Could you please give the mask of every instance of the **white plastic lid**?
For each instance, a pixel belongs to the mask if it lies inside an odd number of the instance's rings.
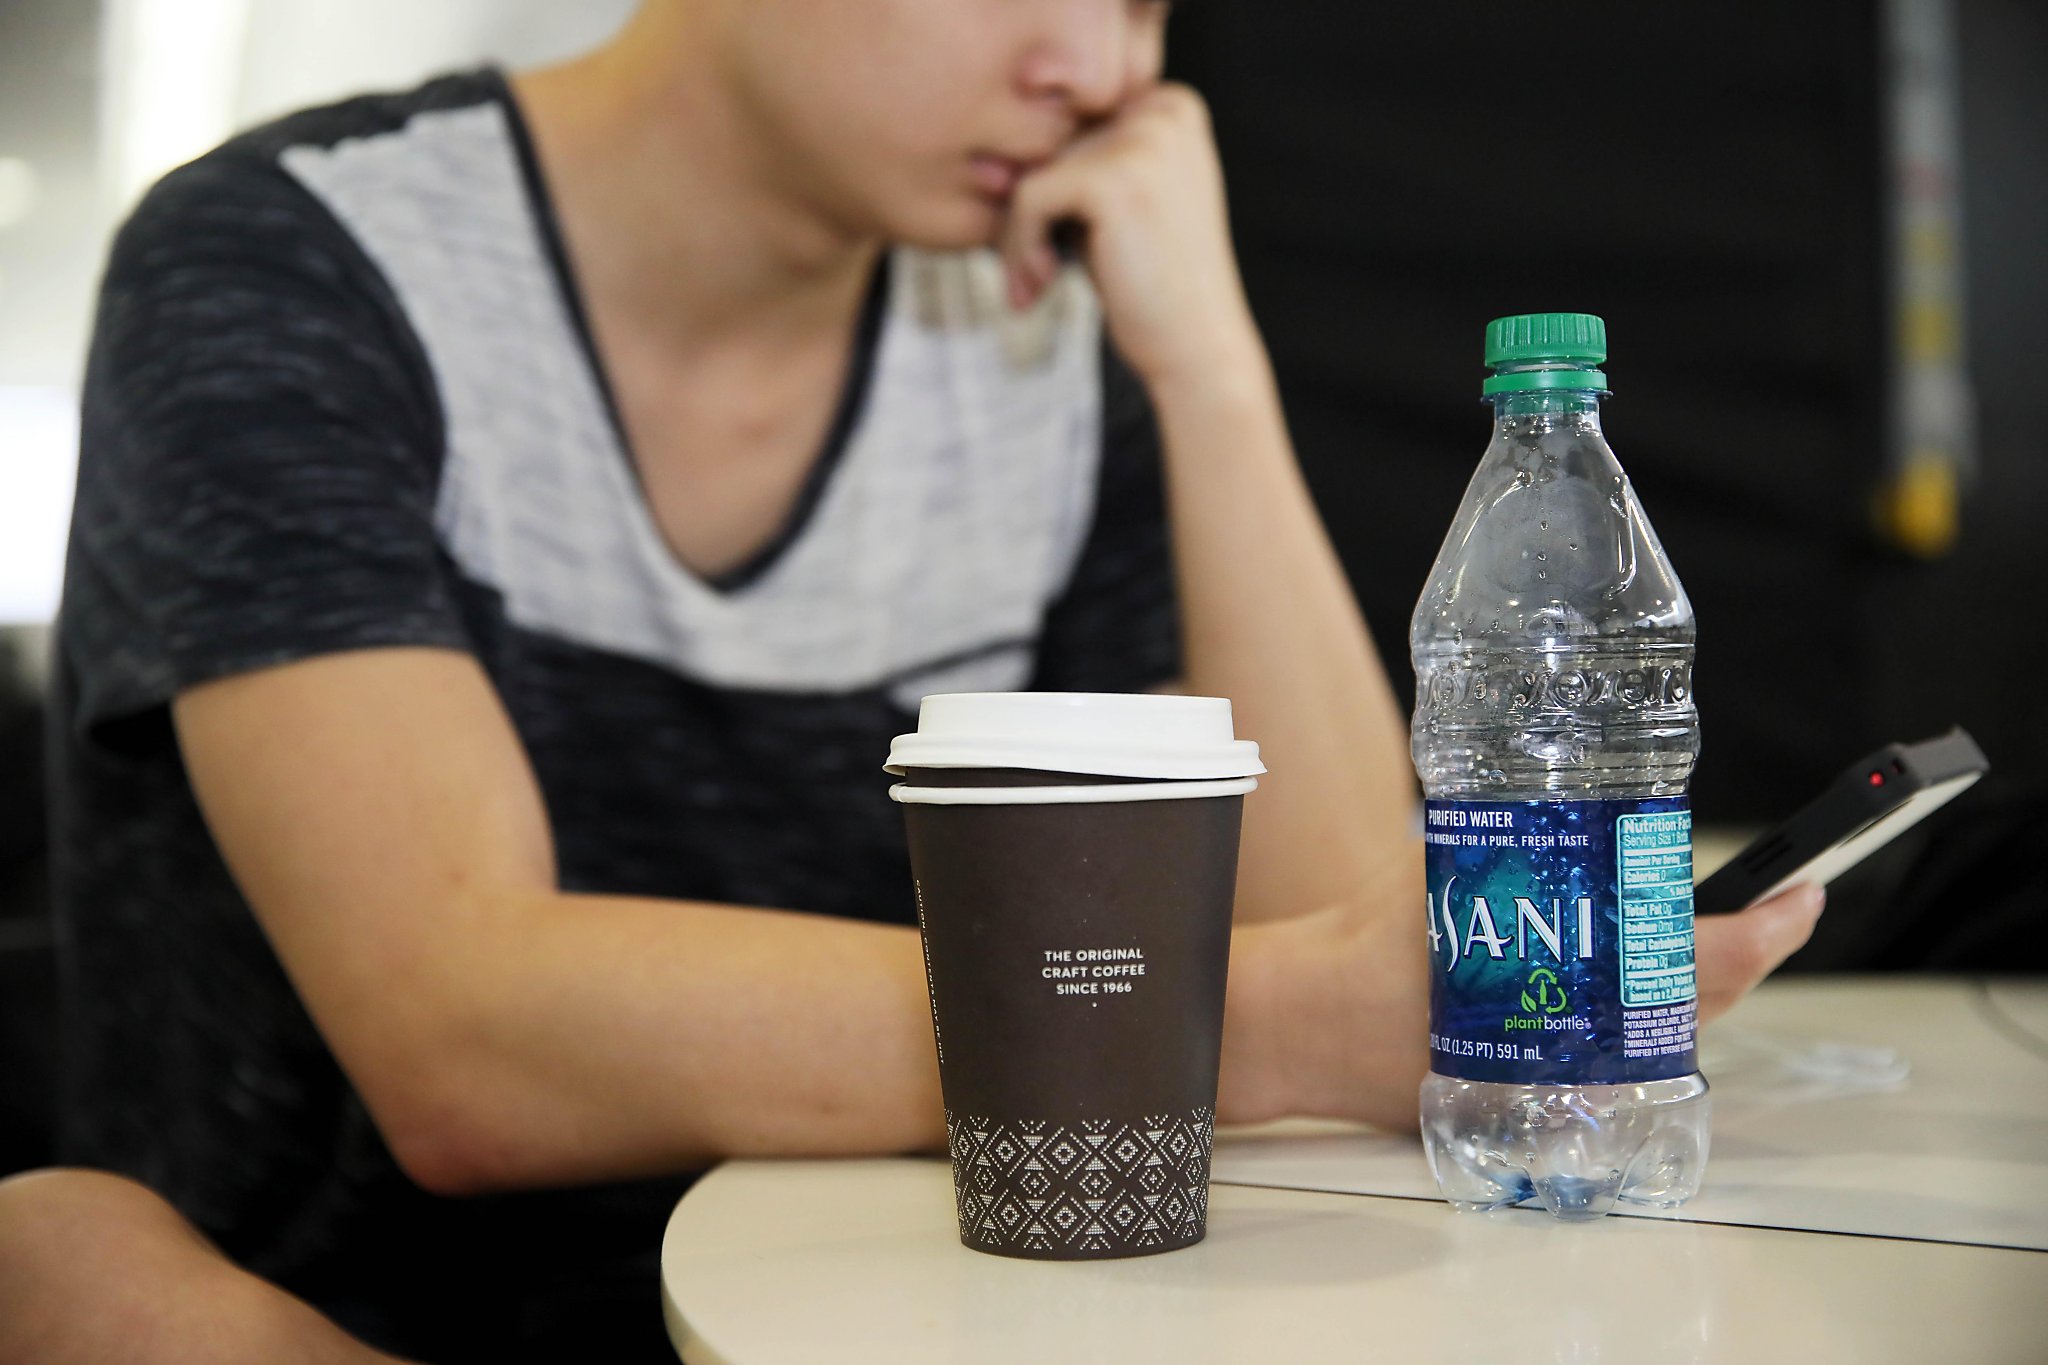
[[[900,774],[911,768],[1008,768],[1139,778],[1199,780],[1246,777],[1266,772],[1255,742],[1235,738],[1229,699],[1151,694],[1014,692],[937,694],[922,698],[917,731],[894,739],[885,769]]]

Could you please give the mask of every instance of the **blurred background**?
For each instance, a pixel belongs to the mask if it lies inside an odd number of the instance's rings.
[[[1996,925],[2045,910],[2032,847],[2048,734],[2035,697],[2048,651],[2030,626],[2048,556],[2048,14],[2038,0],[1736,0],[1708,9],[1597,1],[1558,11],[1291,0],[1241,6],[1197,0],[1174,17],[1171,67],[1212,102],[1246,281],[1277,364],[1301,458],[1392,674],[1406,685],[1406,617],[1489,431],[1479,397],[1481,327],[1504,312],[1586,310],[1607,318],[1612,350],[1607,430],[1692,596],[1701,624],[1698,681],[1706,743],[1693,794],[1701,821],[1731,829],[1767,824],[1868,749],[1964,723],[1993,760],[1994,778],[1838,890],[1802,966],[1967,966],[1997,952]],[[73,479],[76,401],[94,286],[111,229],[152,179],[242,127],[303,105],[487,60],[518,67],[595,45],[627,15],[632,0],[0,0],[0,1173],[46,1155],[53,967],[43,888],[39,694]],[[1993,904],[1960,941],[1928,923]]]

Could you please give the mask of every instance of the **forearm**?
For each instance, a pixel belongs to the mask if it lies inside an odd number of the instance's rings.
[[[446,1194],[557,1185],[658,1174],[733,1156],[867,1155],[933,1149],[943,1144],[942,1110],[921,954],[914,929],[738,907],[564,894],[494,909],[493,947],[463,963],[464,985],[413,1043],[415,1083],[433,1096],[378,1115],[413,1177]],[[1233,937],[1218,1103],[1219,1121],[1244,1124],[1290,1115],[1347,1117],[1399,1128],[1413,1125],[1416,1087],[1424,1063],[1419,932],[1380,905],[1350,906],[1238,929]]]
[[[181,745],[210,829],[307,1008],[400,1161],[424,1186],[445,1191],[555,1184],[672,1171],[732,1154],[893,1152],[937,1144],[940,1129],[936,1066],[918,937],[905,927],[685,902],[560,893],[547,813],[510,723],[477,662],[447,650],[380,650],[326,656],[223,680],[182,695],[173,710]]]
[[[712,905],[584,895],[537,895],[509,910],[499,904],[489,948],[472,947],[429,1046],[435,1100],[406,1108],[414,1132],[388,1135],[422,1183],[449,1190],[555,1185],[673,1171],[728,1156],[876,1154],[937,1147],[943,1139],[937,1072],[921,954],[914,929],[822,917]]]
[[[614,897],[559,895],[493,913],[503,932],[463,964],[464,985],[414,1048],[431,1098],[379,1116],[413,1177],[445,1194],[569,1184],[672,1172],[731,1156],[870,1155],[939,1148],[943,1141],[942,1109],[921,954],[914,929],[771,911]],[[1423,1058],[1420,935],[1399,915],[1336,907],[1310,916],[1240,927],[1233,937],[1217,1115],[1226,1124],[1312,1114],[1412,1127]]]
[[[1392,689],[1294,459],[1266,355],[1247,323],[1245,340],[1186,382],[1164,381],[1150,385],[1167,453],[1169,505],[1184,623],[1187,686],[1193,691],[1232,698],[1240,733],[1258,739],[1270,772],[1247,805],[1238,912],[1247,920],[1299,913],[1383,887],[1392,874],[1386,861],[1413,838],[1415,795],[1406,732]]]

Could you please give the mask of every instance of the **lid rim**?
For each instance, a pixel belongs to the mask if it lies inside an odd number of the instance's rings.
[[[903,805],[997,806],[1069,804],[1125,804],[1148,801],[1216,799],[1247,795],[1258,787],[1255,776],[1200,781],[1139,781],[1114,784],[1028,787],[925,787],[907,783],[893,784],[889,789],[890,800]]]
[[[1195,781],[1245,777],[1265,772],[1256,743],[1235,737],[1229,699],[1153,693],[1038,693],[937,693],[921,701],[917,730],[894,737],[883,768],[898,775],[908,768],[1011,768],[1117,778]]]
[[[895,740],[883,770],[900,775],[910,768],[961,769],[1016,769],[1138,779],[1198,781],[1255,776],[1267,772],[1253,741],[1233,741],[1231,749],[1175,753],[1144,749],[1111,749],[978,743],[972,739],[919,741],[916,735],[904,735]]]

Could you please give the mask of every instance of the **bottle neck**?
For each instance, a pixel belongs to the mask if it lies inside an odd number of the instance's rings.
[[[1495,394],[1489,400],[1495,408],[1496,427],[1500,430],[1532,431],[1560,428],[1600,431],[1600,395],[1592,390],[1542,389]]]

